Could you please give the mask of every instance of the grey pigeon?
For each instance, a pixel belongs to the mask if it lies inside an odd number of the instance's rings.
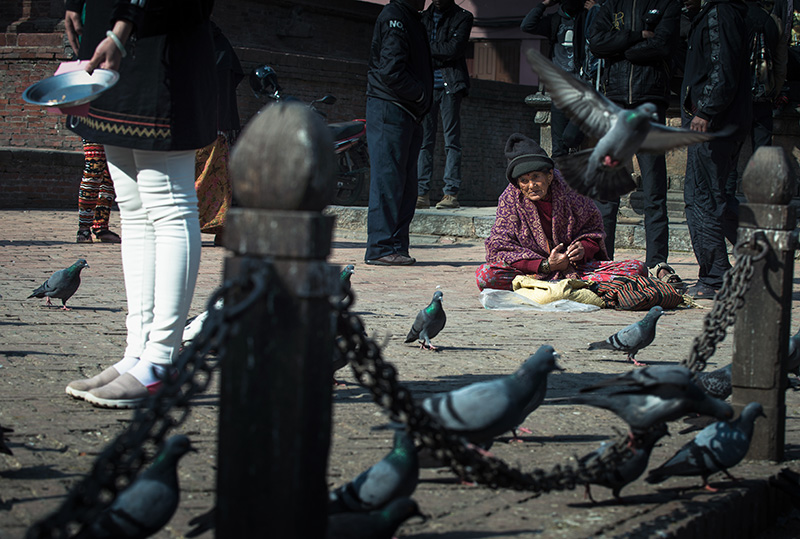
[[[71,310],[65,306],[67,301],[76,292],[81,282],[80,277],[81,269],[89,267],[85,259],[78,259],[76,262],[67,268],[55,272],[40,286],[34,290],[28,298],[34,297],[39,298],[46,297],[46,306],[52,306],[51,298],[57,298],[62,300],[62,310]]]
[[[329,514],[345,512],[364,512],[382,508],[395,499],[410,496],[416,488],[419,478],[419,464],[415,445],[406,431],[395,431],[393,449],[381,460],[349,482],[330,492],[328,510]]]
[[[209,315],[209,311],[207,310],[197,316],[192,318],[188,319],[185,325],[182,336],[182,346],[188,346],[200,334]],[[214,304],[213,309],[220,310],[224,307],[224,299],[220,298]]]
[[[621,503],[620,493],[622,488],[639,478],[647,467],[653,447],[662,437],[669,434],[666,423],[659,423],[635,439],[632,444],[633,454],[619,465],[611,469],[596,481],[585,484],[585,494],[591,501],[595,501],[591,494],[590,485],[595,484],[611,489],[614,499]],[[612,446],[607,442],[603,442],[600,447],[579,459],[580,463],[589,466],[595,462]]]
[[[501,434],[513,429],[524,420],[524,410],[542,385],[546,385],[548,374],[554,370],[561,370],[556,361],[559,356],[551,345],[543,345],[531,356],[513,374],[487,381],[474,383],[447,393],[441,393],[425,398],[422,402],[422,408],[432,415],[443,427],[464,437],[474,444],[482,444]]]
[[[571,187],[580,193],[599,200],[612,200],[636,188],[626,165],[634,154],[641,152],[662,153],[674,148],[705,141],[726,133],[697,132],[686,129],[668,127],[655,122],[657,109],[653,103],[644,103],[633,109],[624,109],[615,104],[584,82],[564,71],[536,50],[532,49],[527,52],[528,62],[546,85],[553,103],[569,117],[588,136],[597,140],[596,146],[564,157],[556,163],[564,178]]]
[[[789,341],[787,357],[785,361],[786,371],[790,373],[794,373],[796,376],[800,376],[800,330],[795,335],[791,336]]]
[[[354,272],[354,268],[355,268],[353,264],[347,264],[343,269],[340,275],[340,282],[342,293],[345,295],[350,292],[351,288],[351,278]]]
[[[425,349],[434,350],[438,349],[430,341],[437,336],[444,327],[446,322],[446,315],[442,305],[443,294],[438,289],[434,294],[431,303],[425,308],[419,311],[413,324],[404,342],[409,343],[419,339],[421,348]]]
[[[92,538],[141,539],[151,536],[168,523],[177,509],[180,495],[177,472],[177,465],[180,458],[193,449],[188,438],[183,435],[176,435],[167,440],[151,466],[141,473],[125,490],[121,492],[110,506],[99,515],[95,521],[77,535],[76,539]]]
[[[597,350],[601,349],[622,351],[627,353],[627,357],[637,366],[645,365],[635,359],[636,353],[652,343],[655,337],[655,333],[656,323],[663,313],[663,308],[659,306],[654,306],[648,312],[643,319],[628,326],[609,336],[606,340],[594,342],[589,344],[589,350]]]
[[[512,428],[512,438],[509,442],[522,442],[523,440],[517,436],[517,431],[530,434],[531,430],[520,426],[530,414],[534,412],[542,403],[546,396],[547,384],[545,380],[545,383],[540,384],[538,388],[523,409],[520,415],[520,419],[518,425],[514,428]]]
[[[704,489],[715,491],[708,483],[708,477],[719,471],[724,472],[730,479],[734,479],[727,470],[742,461],[748,451],[753,433],[754,421],[759,417],[765,417],[761,404],[752,401],[743,409],[739,418],[731,421],[719,421],[704,428],[694,439],[683,446],[673,457],[657,468],[650,471],[645,481],[655,484],[659,483],[672,476],[701,476]]]
[[[564,401],[591,405],[612,411],[628,424],[634,437],[644,432],[658,423],[672,421],[691,413],[697,413],[714,417],[718,419],[731,419],[734,411],[728,404],[709,395],[692,381],[692,372],[685,367],[678,365],[644,367],[581,389],[582,394],[564,399]],[[597,393],[604,388],[608,388],[610,393]]]
[[[423,516],[419,510],[417,503],[410,498],[404,497],[390,502],[386,507],[368,512],[353,513],[351,512],[331,514],[328,518],[328,527],[326,535],[326,539],[391,539],[401,524],[413,516]]]
[[[696,374],[696,381],[698,385],[713,397],[723,400],[732,394],[732,363],[725,366],[709,372],[700,372]]]
[[[6,445],[5,438],[5,433],[13,432],[13,429],[1,426],[0,427],[0,453],[9,455],[13,455],[11,449]]]

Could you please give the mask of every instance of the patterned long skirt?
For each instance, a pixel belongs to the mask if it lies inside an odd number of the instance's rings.
[[[197,151],[196,162],[196,178],[195,185],[198,201],[198,210],[202,233],[216,234],[222,231],[224,227],[226,214],[231,205],[232,199],[232,191],[228,169],[229,149],[229,142],[225,135],[220,134],[213,143]]]
[[[618,276],[648,275],[648,270],[644,262],[633,259],[617,261],[593,261],[577,266],[578,279],[599,282],[609,281]],[[512,290],[512,282],[515,277],[524,273],[510,266],[493,265],[488,263],[480,266],[476,271],[476,279],[478,288],[482,290],[486,288],[506,290]],[[539,280],[549,280],[549,275],[535,275]]]
[[[84,158],[84,168],[80,184],[78,196],[79,230],[92,229],[96,231],[109,229],[109,219],[111,208],[115,198],[115,193],[112,181],[108,170],[105,152],[102,144],[83,140]]]

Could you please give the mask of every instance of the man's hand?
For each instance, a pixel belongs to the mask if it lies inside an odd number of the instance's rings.
[[[689,126],[692,131],[703,132],[708,132],[709,121],[702,118],[698,116],[694,116]]]
[[[584,9],[588,11],[589,10],[596,4],[596,1],[594,0],[586,0],[584,4]]]
[[[543,6],[548,7],[556,4],[560,2],[560,0],[543,0],[542,5],[545,5]]]
[[[642,34],[643,39],[649,39],[654,37],[655,35],[656,34],[652,31],[648,30],[643,30],[641,36]]]
[[[77,11],[65,11],[65,29],[68,41],[76,57],[79,50],[79,39],[82,34],[82,27],[80,15]]]

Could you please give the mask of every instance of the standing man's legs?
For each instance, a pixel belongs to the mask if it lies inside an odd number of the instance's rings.
[[[462,157],[460,113],[462,97],[461,93],[443,93],[440,106],[446,158],[445,164],[443,193],[452,197],[457,197],[461,184],[461,163]],[[458,207],[458,203],[448,205],[445,207]],[[446,199],[444,197],[440,204],[444,203]]]
[[[370,156],[370,172],[371,176],[368,217],[368,234],[365,261],[369,262],[393,255],[408,255],[408,228],[413,217],[417,191],[417,161],[422,139],[422,128],[411,116],[396,105],[380,99],[369,97],[367,101],[367,138]],[[402,264],[413,263],[413,259],[396,262]]]
[[[439,109],[442,98],[445,93],[439,89],[434,89],[433,102],[430,110],[424,117],[422,121],[422,127],[423,131],[421,147],[417,164],[417,172],[418,180],[417,197],[429,197],[430,183],[432,176],[436,138],[439,120]],[[426,201],[418,200],[417,207],[430,207],[429,199]]]

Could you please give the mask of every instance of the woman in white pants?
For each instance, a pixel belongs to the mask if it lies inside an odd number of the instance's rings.
[[[70,382],[65,392],[100,407],[121,408],[135,407],[160,386],[178,352],[181,336],[194,290],[199,265],[201,242],[195,187],[195,150],[212,142],[216,135],[216,111],[207,104],[216,102],[213,47],[208,17],[214,2],[207,0],[180,4],[163,0],[118,0],[113,3],[96,0],[85,0],[85,19],[79,56],[90,60],[87,70],[98,68],[120,69],[120,82],[92,103],[88,116],[68,118],[69,127],[83,137],[104,144],[120,212],[122,236],[122,259],[128,308],[127,345],[122,358],[93,378]],[[83,8],[84,0],[67,0],[67,29],[75,28],[75,17]],[[135,55],[127,55],[130,35],[137,35]]]

